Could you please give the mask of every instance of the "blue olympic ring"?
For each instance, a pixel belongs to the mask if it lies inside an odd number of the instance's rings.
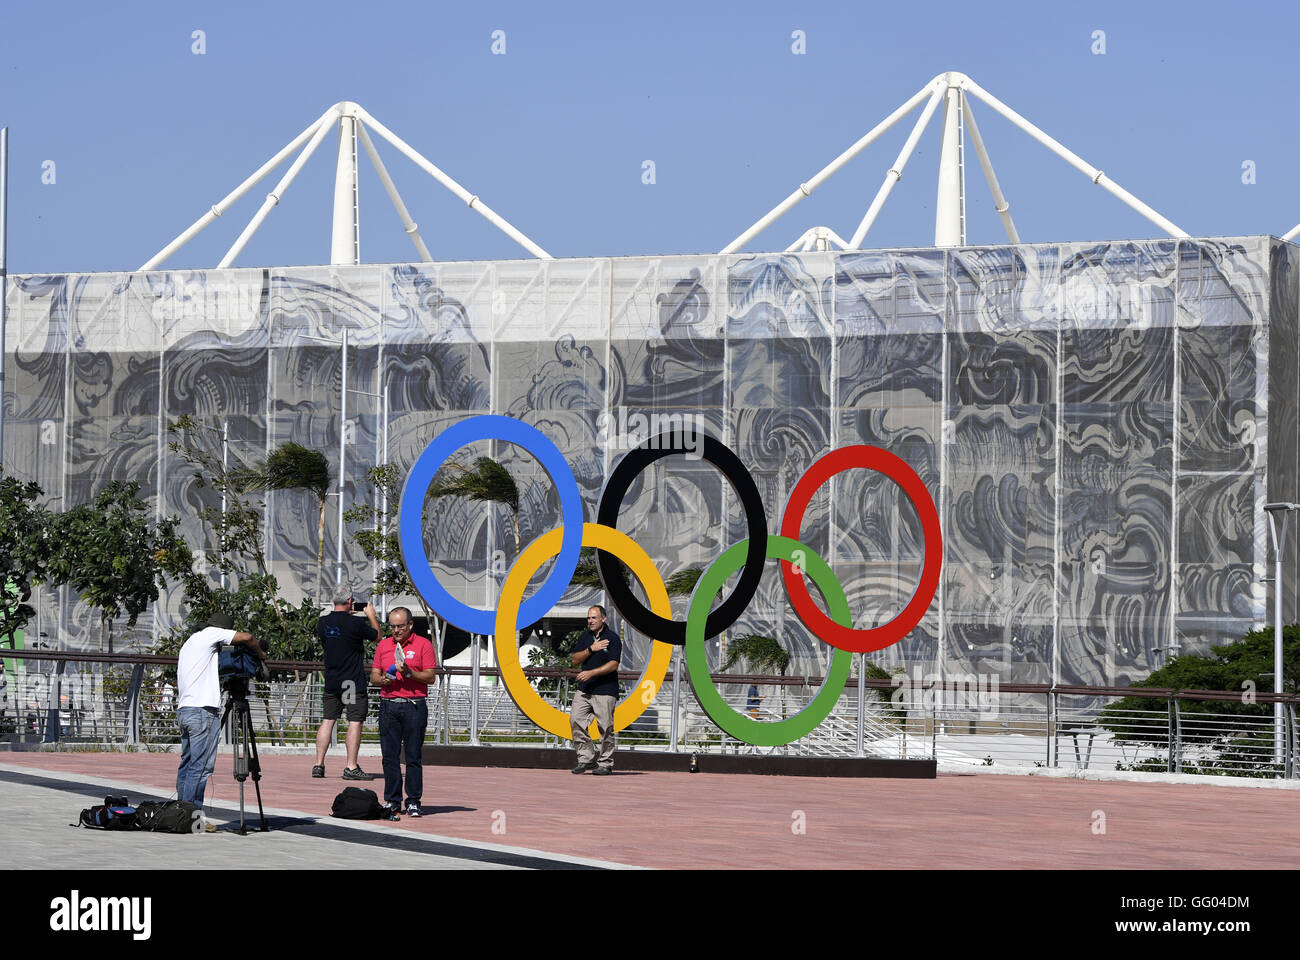
[[[521,604],[518,620],[520,627],[534,623],[547,614],[567,590],[580,558],[584,518],[581,495],[572,470],[556,446],[536,428],[507,416],[483,414],[459,422],[437,435],[416,461],[404,486],[399,509],[399,540],[404,564],[417,591],[443,619],[472,634],[491,635],[495,630],[496,610],[472,608],[451,596],[434,575],[424,545],[422,515],[426,494],[441,466],[460,448],[482,439],[498,439],[523,448],[536,458],[560,495],[563,531],[560,551],[548,577],[536,594]]]

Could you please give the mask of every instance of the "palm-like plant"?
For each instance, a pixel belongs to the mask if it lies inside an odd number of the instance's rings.
[[[502,465],[488,457],[482,456],[476,459],[472,469],[453,461],[447,463],[435,478],[428,491],[427,497],[455,496],[479,502],[497,503],[510,508],[516,556],[520,548],[519,505],[519,489],[512,476]]]
[[[721,671],[726,672],[739,661],[746,661],[754,672],[775,672],[783,676],[789,664],[790,656],[773,638],[761,635],[747,635],[734,641],[729,646],[727,657]]]
[[[278,490],[305,489],[317,496],[319,507],[316,592],[319,598],[322,588],[325,521],[326,505],[332,480],[327,457],[322,453],[291,441],[282,444],[262,462],[236,472],[236,482],[246,490]]]
[[[519,493],[518,485],[505,467],[489,457],[481,456],[475,460],[473,468],[468,468],[454,461],[446,463],[435,477],[426,495],[426,499],[444,496],[454,496],[478,502],[494,503],[506,506],[510,509],[516,558],[520,552]]]
[[[729,645],[726,660],[722,667],[722,673],[730,670],[733,665],[742,660],[748,663],[751,670],[761,673],[775,672],[784,676],[790,662],[790,654],[780,646],[774,638],[762,635],[747,635],[737,639]],[[785,688],[782,684],[780,694],[782,717],[786,715]]]

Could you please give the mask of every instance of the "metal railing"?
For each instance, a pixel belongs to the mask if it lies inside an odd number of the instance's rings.
[[[955,682],[884,681],[852,677],[823,723],[795,743],[759,748],[727,737],[698,706],[685,675],[676,683],[671,670],[657,699],[637,722],[620,732],[620,749],[715,753],[764,752],[790,756],[932,758],[951,766],[1035,767],[1295,778],[1300,775],[1297,695],[1255,694],[1256,712],[1244,707],[1241,693],[1007,683],[971,698],[969,685]],[[0,687],[0,740],[115,745],[163,746],[178,743],[174,689],[164,676],[175,657],[34,651],[4,651],[22,664]],[[441,669],[430,687],[427,743],[447,745],[497,743],[569,748],[569,742],[540,730],[515,706],[493,668],[481,667],[477,687],[468,668]],[[313,745],[321,716],[321,664],[283,661],[271,665],[278,680],[250,684],[251,715],[260,744],[296,746]],[[761,720],[793,715],[808,705],[820,688],[821,676],[714,675],[713,680],[731,708]],[[572,692],[570,671],[526,669],[547,702],[567,713]],[[362,741],[377,742],[378,690],[372,690]],[[1128,696],[1163,702],[1163,709],[1122,709],[1110,704]],[[1268,704],[1283,703],[1283,722],[1276,726]],[[636,673],[619,674],[627,689],[640,678]],[[750,684],[763,689],[756,700]]]

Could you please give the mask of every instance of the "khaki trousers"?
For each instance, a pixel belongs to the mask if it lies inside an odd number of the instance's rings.
[[[616,736],[613,729],[613,716],[617,698],[612,695],[589,696],[581,691],[575,691],[570,717],[572,732],[578,763],[585,764],[598,763],[601,767],[612,768],[616,742]],[[598,757],[596,744],[590,737],[587,730],[594,716],[601,736]]]

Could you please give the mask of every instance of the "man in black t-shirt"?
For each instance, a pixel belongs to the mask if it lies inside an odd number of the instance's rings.
[[[612,774],[616,742],[613,717],[619,691],[617,674],[621,658],[621,641],[617,634],[607,626],[605,609],[597,604],[588,610],[588,628],[575,643],[572,654],[572,665],[585,667],[578,675],[571,713],[572,736],[577,754],[577,764],[572,771],[576,775],[591,770],[598,775]],[[599,755],[587,730],[594,716],[601,737]]]
[[[363,610],[370,626],[352,614],[351,589],[342,585],[336,592],[333,611],[318,620],[316,632],[324,647],[323,719],[317,731],[317,761],[312,770],[312,778],[323,778],[325,774],[325,758],[336,722],[345,711],[348,722],[346,741],[346,765],[341,778],[348,780],[371,780],[374,776],[360,770],[358,758],[362,726],[368,712],[366,644],[376,642],[380,632],[375,610],[368,602]]]

